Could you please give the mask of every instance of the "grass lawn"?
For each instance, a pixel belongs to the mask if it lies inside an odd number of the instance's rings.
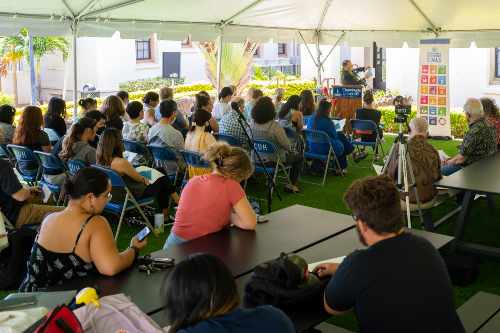
[[[337,212],[350,214],[342,200],[343,194],[349,185],[356,179],[375,174],[370,165],[372,159],[368,158],[358,164],[349,161],[348,175],[342,177],[328,176],[327,184],[323,187],[306,183],[301,183],[302,192],[298,194],[287,194],[279,187],[283,200],[279,201],[275,196],[273,202],[273,211],[282,208],[295,204],[299,204]],[[469,222],[466,232],[466,239],[476,241],[483,244],[492,245],[500,247],[500,224],[494,213],[488,210],[486,200],[480,199],[474,203],[470,213]],[[455,300],[457,308],[478,291],[484,291],[500,295],[500,262],[492,259],[482,258],[480,265],[480,275],[475,283],[466,287],[454,287]],[[329,322],[350,330],[356,330],[357,326],[353,314],[344,316],[332,318]],[[457,153],[458,141],[430,141],[437,149],[441,149],[451,156]],[[124,226],[118,241],[119,248],[127,248],[130,238],[141,228]],[[164,233],[158,237],[149,237],[146,251],[150,252],[161,249],[168,233]],[[250,182],[248,188],[249,195],[265,199],[266,188],[263,182],[258,183]],[[450,201],[433,210],[433,219],[437,219],[456,207],[454,200]],[[436,232],[452,235],[454,218],[440,227]],[[394,140],[393,136],[387,136],[384,144],[386,152]],[[304,180],[319,182],[321,177],[302,176]],[[419,224],[416,219],[413,226],[420,228]],[[500,207],[500,201],[497,197],[497,207]],[[6,294],[0,292],[0,298]],[[265,211],[264,204],[260,210]]]

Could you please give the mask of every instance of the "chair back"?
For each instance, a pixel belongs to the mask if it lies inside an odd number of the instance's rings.
[[[56,131],[50,128],[43,128],[44,132],[48,135],[51,145],[55,145],[59,140],[60,138]]]
[[[147,148],[150,150],[153,157],[156,162],[171,161],[177,162],[177,154],[175,150],[173,148],[169,147],[152,145],[148,145]]]
[[[303,118],[304,124],[308,125],[307,124],[309,120],[310,119],[314,116],[312,115],[308,115],[310,116],[303,116]]]
[[[219,134],[215,135],[217,141],[222,141],[227,143],[232,146],[240,147],[241,145],[241,143],[239,139],[231,135],[225,134]]]
[[[88,166],[84,161],[76,159],[71,159],[66,162],[67,166],[68,172],[70,176],[74,176],[79,170]]]
[[[0,144],[0,158],[5,159],[10,159],[10,155],[7,146],[7,144]]]
[[[136,141],[123,139],[123,142],[125,150],[130,152],[145,156],[149,154],[149,152],[145,144]]]
[[[371,120],[366,120],[352,119],[351,121],[351,125],[353,136],[358,137],[364,136],[377,135],[378,133],[378,127],[376,123]]]
[[[210,166],[208,162],[203,159],[201,154],[197,152],[185,150],[181,150],[181,154],[184,160],[187,165],[196,168],[209,168]]]
[[[278,160],[278,149],[275,144],[270,141],[266,140],[254,140],[254,148],[257,153],[264,159],[262,160]],[[259,163],[258,162],[254,157],[255,163]]]
[[[61,160],[56,156],[52,154],[44,152],[38,151],[34,151],[35,154],[38,158],[43,169],[43,173],[49,175],[57,175],[65,172],[65,167]]]
[[[122,177],[115,171],[109,168],[99,165],[93,164],[92,167],[100,170],[106,174],[110,180],[111,182],[112,187],[120,188],[124,188],[127,186],[126,185]]]
[[[330,145],[330,139],[327,133],[323,131],[314,130],[310,129],[304,129],[305,138],[308,143],[321,144],[326,144]]]
[[[18,170],[25,180],[32,182],[36,181],[39,173],[39,164],[37,159],[33,151],[26,147],[12,144],[6,145],[11,151],[15,158],[17,163],[16,164]]]

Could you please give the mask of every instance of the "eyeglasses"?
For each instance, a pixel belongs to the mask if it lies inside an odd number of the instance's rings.
[[[108,192],[107,196],[106,194],[106,198],[108,202],[111,201],[112,197],[112,193],[111,192]]]

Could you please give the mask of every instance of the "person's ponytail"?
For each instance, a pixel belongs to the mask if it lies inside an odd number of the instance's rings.
[[[81,141],[81,138],[87,128],[94,128],[96,121],[93,119],[86,117],[84,117],[77,122],[72,125],[69,132],[63,140],[61,152],[60,151],[59,156],[62,160],[66,161],[70,159],[74,156],[73,146],[76,142]]]
[[[222,175],[228,178],[231,178],[239,182],[248,178],[253,172],[253,168],[248,153],[242,148],[231,146],[223,142],[217,142],[209,147],[203,158],[211,164],[212,168]]]

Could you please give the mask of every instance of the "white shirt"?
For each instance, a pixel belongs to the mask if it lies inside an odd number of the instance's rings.
[[[212,111],[212,115],[218,122],[223,116],[223,115],[231,111],[231,107],[230,107],[229,103],[221,102],[219,101],[215,103]]]

